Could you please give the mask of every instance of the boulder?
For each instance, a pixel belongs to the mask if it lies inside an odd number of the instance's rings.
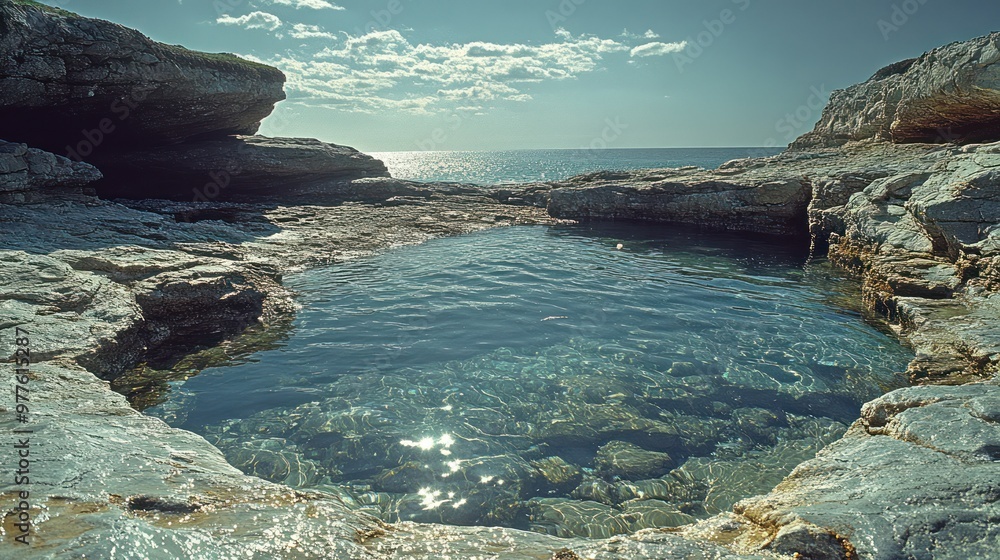
[[[613,441],[598,449],[595,462],[598,472],[611,477],[619,477],[634,480],[654,478],[666,474],[674,462],[667,453],[649,451],[628,442]]]
[[[256,133],[260,123],[285,96],[283,91],[284,75],[277,69],[228,54],[206,54],[152,41],[137,31],[110,22],[92,19],[22,0],[0,1],[0,136],[84,160],[109,146],[155,145],[170,144],[194,138]]]
[[[988,36],[951,44],[931,51],[918,58],[900,62],[882,69],[866,82],[835,92],[815,129],[794,142],[790,148],[797,150],[840,146],[848,142],[866,141],[917,142],[955,142],[962,143],[1000,140],[1000,32]]]
[[[66,189],[85,186],[101,178],[101,173],[89,164],[78,162],[40,150],[31,148],[24,144],[11,143],[0,140],[0,202],[24,202],[28,200],[41,189],[57,188]]]

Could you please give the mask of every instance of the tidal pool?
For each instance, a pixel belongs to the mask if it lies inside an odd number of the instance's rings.
[[[209,438],[242,470],[281,483],[338,493],[346,502],[386,520],[509,526],[564,536],[605,537],[649,527],[678,526],[730,508],[737,500],[769,490],[797,465],[843,434],[863,402],[905,384],[902,372],[913,354],[861,316],[856,285],[824,262],[810,261],[804,250],[765,239],[642,225],[503,228],[394,250],[380,256],[310,271],[287,279],[303,306],[285,342],[228,367],[213,368],[173,386],[168,401],[146,411]]]

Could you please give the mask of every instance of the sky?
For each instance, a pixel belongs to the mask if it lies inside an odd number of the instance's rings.
[[[159,41],[211,52],[229,52],[273,65],[286,72],[288,97],[264,123],[260,133],[271,136],[311,137],[368,151],[747,146],[783,146],[814,126],[831,91],[863,81],[883,66],[943,45],[1000,30],[1000,2],[991,0],[433,0],[41,0],[48,4],[135,28]]]

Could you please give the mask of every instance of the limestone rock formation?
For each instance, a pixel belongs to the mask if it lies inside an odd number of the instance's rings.
[[[86,18],[23,0],[0,1],[0,136],[65,155],[77,154],[85,160],[92,153],[112,145],[153,145],[174,143],[194,138],[256,133],[261,121],[284,96],[284,75],[276,69],[226,54],[207,54],[154,42],[137,31],[109,22]]]
[[[799,150],[822,147],[835,147],[854,141],[928,142],[933,143],[954,142],[965,143],[1000,139],[1000,32],[988,36],[949,45],[931,51],[916,59],[899,62],[880,70],[868,81],[834,93],[815,130],[794,141],[791,148]]]
[[[554,185],[548,207],[554,217],[573,219],[617,219],[690,223],[726,229],[778,234],[800,234],[806,231],[805,213],[810,197],[808,185],[796,179],[747,183],[728,182],[720,177],[702,178],[685,170],[664,170],[660,171],[610,175],[603,172],[579,177],[565,183]]]
[[[44,436],[32,450],[32,466],[44,482],[31,487],[32,545],[19,550],[24,558],[106,557],[112,548],[150,558],[382,558],[370,541],[386,536],[388,528],[331,494],[300,491],[242,474],[203,438],[137,412],[99,376],[110,378],[152,357],[167,344],[179,349],[208,345],[254,322],[268,322],[292,309],[287,292],[276,282],[281,273],[291,268],[358,257],[387,247],[523,221],[548,221],[539,210],[501,207],[484,197],[441,197],[401,206],[350,205],[327,207],[151,202],[129,206],[75,194],[27,204],[0,204],[0,335],[12,341],[17,327],[29,331],[32,353],[30,422]],[[570,543],[511,532],[511,548],[542,558]],[[677,547],[713,550],[678,538],[652,548],[663,555]],[[0,537],[2,551],[14,550],[16,533],[9,518]],[[281,454],[264,448],[254,464],[277,466]],[[18,488],[10,476],[0,482],[0,495],[9,496]],[[8,433],[18,425],[13,414],[4,414],[0,426]],[[14,375],[0,378],[0,390],[13,395]],[[285,473],[289,482],[309,472]],[[444,540],[466,537],[456,530]],[[511,221],[494,220],[502,211]]]
[[[78,162],[40,150],[31,148],[24,144],[12,143],[0,140],[0,202],[25,202],[31,200],[40,189],[56,188],[63,190],[85,186],[101,178],[100,172],[89,164]]]
[[[102,196],[129,198],[163,198],[194,201],[221,200],[256,194],[284,198],[311,189],[322,190],[334,184],[369,177],[389,177],[383,162],[351,148],[310,139],[268,138],[260,136],[241,136],[136,150],[105,152],[91,159],[105,174],[106,179],[97,189]]]
[[[493,192],[493,197],[514,204],[524,203],[547,207],[552,216],[566,219],[605,220],[625,219],[686,224],[713,228],[774,234],[803,238],[812,235],[824,242],[830,233],[843,232],[842,209],[850,198],[877,179],[913,170],[929,169],[943,156],[932,147],[920,146],[899,147],[875,145],[832,150],[819,150],[808,152],[786,152],[774,157],[731,161],[716,170],[688,168],[593,173],[553,183],[504,188]]]
[[[1000,464],[997,459],[1000,448],[1000,387],[992,383],[950,387],[918,387],[899,390],[867,404],[859,421],[846,436],[797,469],[769,495],[740,502],[735,510],[762,526],[775,528],[776,535],[766,548],[788,554],[815,549],[814,558],[857,557],[875,560],[898,558],[937,559],[989,558],[995,554],[1000,532],[993,521],[1000,509],[995,497],[1000,490]]]
[[[136,31],[108,22],[86,18],[25,0],[1,0],[0,11],[0,136],[95,165],[105,176],[97,187],[101,195],[136,199],[159,198],[194,201],[225,200],[241,196],[285,197],[309,193],[328,197],[334,184],[356,192],[361,185],[348,185],[352,179],[389,177],[384,164],[351,148],[305,139],[275,139],[252,136],[283,95],[284,75],[276,69],[226,54],[200,53],[152,41]]]

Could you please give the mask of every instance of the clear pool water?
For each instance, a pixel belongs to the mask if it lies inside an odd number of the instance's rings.
[[[796,465],[842,434],[863,402],[899,385],[911,353],[867,322],[849,303],[858,300],[854,285],[823,262],[810,262],[802,249],[740,235],[703,233],[673,228],[604,225],[499,229],[395,250],[374,258],[315,270],[287,279],[302,305],[291,334],[283,344],[230,367],[210,369],[174,387],[169,401],[147,411],[207,437],[244,471],[301,487],[327,490],[384,519],[511,526],[559,535],[602,537],[649,527],[677,526],[730,508],[736,500],[770,489]]]

